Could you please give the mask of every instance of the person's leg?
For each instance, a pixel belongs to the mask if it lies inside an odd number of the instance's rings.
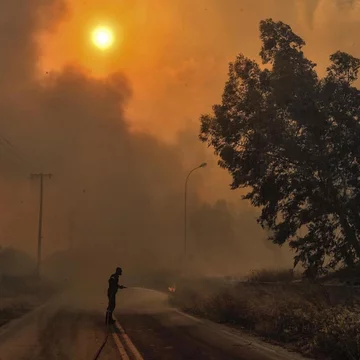
[[[105,322],[107,326],[109,323],[111,312],[110,313],[111,309],[111,297],[108,292],[107,298],[108,296],[108,305],[106,311],[106,315]]]
[[[108,309],[109,313],[108,318],[110,323],[114,323],[116,321],[113,318],[113,312],[116,306],[115,297],[115,295],[114,295],[109,298],[109,304]]]

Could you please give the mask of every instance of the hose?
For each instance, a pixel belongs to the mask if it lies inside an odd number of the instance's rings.
[[[105,325],[106,323],[107,330],[104,341],[103,342],[95,356],[93,360],[97,360],[99,357],[103,349],[107,342],[110,332],[109,315],[109,311],[107,311],[106,314]]]
[[[110,313],[108,309],[106,312],[105,324],[107,328],[107,330],[104,341],[103,342],[95,356],[93,360],[97,360],[99,357],[103,349],[107,342],[110,332],[110,328],[109,317]],[[124,285],[122,288],[126,288]],[[112,295],[114,295],[113,293]]]

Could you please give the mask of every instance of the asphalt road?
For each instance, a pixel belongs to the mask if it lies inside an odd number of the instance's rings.
[[[279,348],[267,345],[232,329],[191,317],[168,307],[166,294],[144,289],[126,289],[118,293],[117,302],[116,323],[109,331],[107,341],[97,360],[117,359],[130,360],[178,360],[182,359],[211,360],[291,360],[301,360],[300,356],[289,353]],[[65,360],[93,360],[104,341],[107,331],[104,322],[105,299],[83,296],[67,294],[50,304],[31,313],[20,319],[16,320],[0,329],[0,360],[50,360],[54,359]]]

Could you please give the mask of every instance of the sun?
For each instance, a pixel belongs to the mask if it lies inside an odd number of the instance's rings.
[[[92,36],[92,40],[94,44],[94,45],[103,50],[107,49],[111,47],[114,41],[113,33],[110,28],[104,27],[98,27],[93,31]]]

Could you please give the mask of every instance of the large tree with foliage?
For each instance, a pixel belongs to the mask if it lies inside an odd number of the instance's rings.
[[[319,78],[315,70],[316,64],[306,58],[302,50],[305,42],[286,24],[268,19],[260,22],[261,52],[262,66],[241,54],[229,65],[229,77],[226,83],[221,104],[213,106],[213,114],[201,116],[200,140],[208,143],[220,157],[219,165],[229,171],[233,178],[232,189],[243,188],[250,189],[244,198],[250,200],[253,205],[262,209],[258,222],[269,231],[269,239],[280,246],[286,242],[296,251],[295,266],[299,261],[309,270],[321,271],[337,265],[352,266],[360,260],[360,119],[360,92],[353,84],[357,79],[360,60],[346,53],[338,51],[330,56],[330,62],[325,78]]]

